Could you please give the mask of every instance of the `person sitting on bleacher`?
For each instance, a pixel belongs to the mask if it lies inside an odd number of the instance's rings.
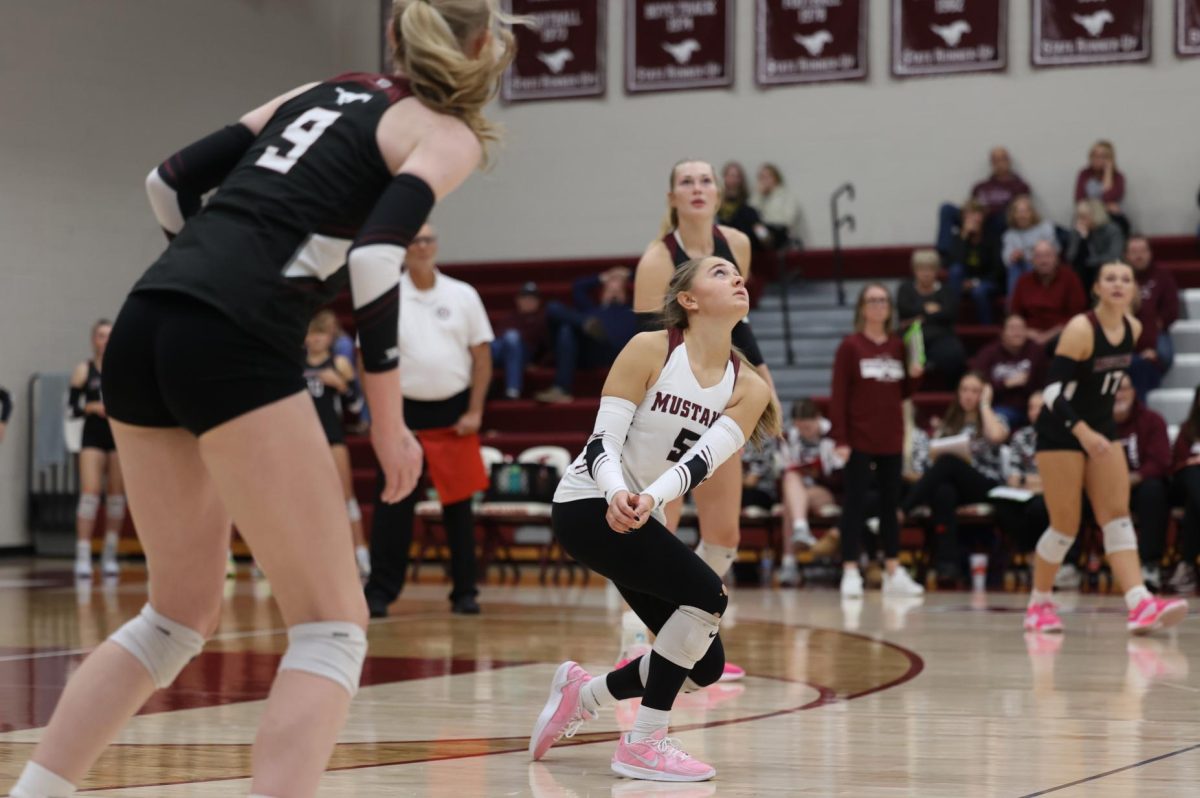
[[[1031,340],[1025,320],[1020,315],[1011,315],[1006,318],[999,338],[979,351],[970,364],[971,370],[978,372],[986,378],[993,389],[993,401],[996,412],[1005,418],[1010,429],[1017,429],[1026,422],[1026,409],[1030,396],[1042,383],[1046,361],[1044,348]]]
[[[1104,264],[1121,260],[1125,246],[1125,236],[1120,227],[1112,221],[1102,202],[1092,199],[1078,201],[1076,207],[1074,224],[1069,234],[1064,257],[1072,266],[1085,285],[1091,286],[1100,267]]]
[[[1126,188],[1124,174],[1117,168],[1114,144],[1106,140],[1098,140],[1089,151],[1088,165],[1081,170],[1077,176],[1074,194],[1074,201],[1089,200],[1098,201],[1122,232],[1123,237],[1128,235],[1130,226],[1122,206]]]
[[[1002,446],[1009,436],[1008,424],[991,408],[992,390],[979,373],[969,372],[960,379],[955,397],[942,420],[935,424],[930,446],[932,464],[902,502],[901,509],[906,516],[919,506],[929,506],[932,512],[931,529],[934,536],[935,567],[940,581],[957,583],[961,574],[957,512],[958,506],[987,501],[989,491],[1004,480]]]
[[[961,211],[962,220],[958,232],[951,241],[946,257],[949,289],[956,297],[966,293],[972,297],[976,310],[976,318],[980,324],[993,324],[992,298],[1001,291],[1004,284],[1004,272],[998,236],[985,225],[985,206],[973,198],[964,204]]]
[[[975,184],[970,191],[970,198],[982,204],[985,210],[985,229],[997,236],[1003,233],[1005,225],[1005,213],[1012,199],[1018,195],[1031,193],[1030,187],[1013,169],[1010,155],[1005,147],[994,147],[989,154],[991,172],[988,178]],[[956,234],[962,221],[959,207],[947,202],[940,207],[937,243],[938,252],[946,256],[949,252],[952,239]]]
[[[1009,442],[1010,453],[1004,478],[1008,487],[1028,491],[1034,495],[1026,501],[995,501],[997,525],[1005,538],[1012,541],[1014,550],[1026,554],[1033,552],[1037,542],[1049,524],[1049,517],[1042,491],[1042,481],[1036,461],[1037,434],[1035,424],[1043,408],[1043,400],[1041,391],[1034,391],[1028,398],[1025,414],[1030,423],[1013,433]],[[1073,564],[1064,563],[1064,568],[1070,565],[1074,578],[1078,581],[1078,573]]]
[[[496,367],[503,367],[505,376],[505,398],[518,399],[522,392],[525,367],[531,363],[541,359],[548,350],[548,330],[546,316],[536,282],[529,281],[523,284],[514,299],[514,311],[496,326],[500,333],[493,341],[491,347],[492,358]]]
[[[1136,397],[1130,380],[1127,375],[1122,381],[1115,397],[1113,412],[1118,438],[1125,450],[1131,488],[1130,510],[1137,523],[1139,555],[1142,563],[1143,578],[1148,587],[1157,591],[1161,585],[1160,566],[1164,554],[1169,513],[1167,480],[1171,465],[1171,450],[1166,423],[1163,417],[1140,402]]]
[[[1130,372],[1138,398],[1144,401],[1149,391],[1157,387],[1174,362],[1174,347],[1169,328],[1179,319],[1179,289],[1172,273],[1154,262],[1152,249],[1146,236],[1136,235],[1130,238],[1126,246],[1125,260],[1133,267],[1140,293],[1140,303],[1136,313],[1143,326],[1143,333],[1136,346],[1134,362]]]
[[[934,249],[921,249],[913,252],[911,260],[914,279],[902,282],[897,290],[896,305],[902,329],[917,321],[921,323],[924,347],[926,375],[935,375],[948,385],[953,385],[964,371],[966,356],[962,341],[955,335],[954,328],[958,317],[959,295],[937,279],[941,259]]]
[[[758,168],[756,189],[749,201],[751,206],[759,213],[762,223],[769,233],[771,245],[776,249],[787,246],[791,241],[798,239],[797,228],[799,213],[796,200],[785,184],[778,167],[770,163],[764,163]]]
[[[743,166],[735,161],[729,161],[722,167],[721,178],[721,202],[717,215],[717,220],[720,225],[731,227],[745,234],[749,239],[753,251],[763,251],[770,242],[770,232],[763,222],[758,210],[750,204],[750,191]]]
[[[1087,301],[1083,285],[1073,269],[1061,267],[1056,244],[1048,239],[1035,244],[1033,254],[1033,269],[1020,277],[1010,301],[1010,313],[1022,316],[1026,320],[1031,340],[1045,347],[1056,340],[1069,320],[1086,309]]]
[[[779,498],[780,454],[778,442],[772,438],[764,441],[759,447],[746,446],[742,452],[743,468],[742,508],[753,507],[770,513]]]
[[[1026,193],[1013,198],[1007,212],[1007,228],[1003,234],[1002,247],[1002,260],[1007,271],[1006,292],[1011,297],[1019,277],[1031,269],[1033,249],[1038,242],[1043,240],[1057,242],[1054,225],[1048,220],[1043,220],[1037,212],[1031,197]]]
[[[1184,518],[1179,528],[1178,544],[1182,557],[1168,581],[1168,587],[1178,594],[1190,594],[1195,592],[1197,584],[1197,559],[1200,555],[1200,386],[1194,393],[1193,401],[1186,420],[1180,429],[1173,448],[1171,469],[1174,476],[1174,492],[1183,500]]]
[[[554,300],[547,305],[547,317],[552,333],[556,363],[555,383],[548,389],[540,392],[535,397],[539,402],[562,403],[573,401],[572,391],[576,370],[581,367],[590,368],[608,367],[637,331],[637,322],[630,299],[630,268],[617,266],[598,275],[580,278],[574,282],[572,290],[574,309]],[[592,297],[599,288],[598,302]]]
[[[792,405],[792,423],[786,431],[784,470],[780,482],[786,520],[779,581],[783,586],[794,586],[800,582],[795,555],[797,546],[808,548],[817,556],[827,556],[837,551],[840,536],[832,529],[819,541],[813,536],[808,519],[810,514],[835,504],[833,488],[840,477],[841,465],[833,452],[837,445],[829,435],[830,423],[821,416],[814,402],[808,398],[800,398]]]

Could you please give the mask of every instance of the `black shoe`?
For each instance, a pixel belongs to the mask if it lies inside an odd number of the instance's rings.
[[[481,609],[474,596],[464,596],[453,601],[452,606],[452,612],[456,614],[471,615],[477,615],[481,613]]]
[[[382,599],[372,597],[368,597],[367,601],[370,618],[383,618],[387,617],[389,613],[388,608],[390,604]]]

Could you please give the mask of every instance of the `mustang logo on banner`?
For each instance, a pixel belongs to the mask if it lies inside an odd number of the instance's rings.
[[[1176,0],[1177,7],[1176,24],[1176,51],[1179,56],[1189,57],[1200,56],[1200,0]]]
[[[1007,65],[1007,1],[1001,0],[892,0],[892,75],[906,77],[997,70],[1004,70]]]
[[[1037,67],[1149,61],[1151,48],[1151,0],[1033,0],[1031,61]]]
[[[505,9],[513,14],[528,17],[536,23],[536,27],[514,26],[517,48],[516,58],[503,77],[501,95],[506,102],[601,96],[605,94],[606,74],[605,61],[607,4],[596,0],[505,0]]]
[[[733,86],[733,22],[732,3],[725,0],[626,0],[626,57],[625,73],[626,89],[629,93]]]
[[[863,80],[867,74],[867,0],[756,0],[756,81],[761,86],[768,86],[840,80]]]

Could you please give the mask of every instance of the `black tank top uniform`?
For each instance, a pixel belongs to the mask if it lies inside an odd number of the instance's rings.
[[[341,395],[332,387],[324,383],[320,376],[321,372],[334,368],[335,356],[331,355],[317,365],[307,364],[304,373],[308,390],[312,398],[328,442],[332,445],[344,443],[344,433],[342,420],[343,410]]]
[[[81,443],[81,448],[90,448],[110,452],[115,449],[115,445],[108,419],[95,414],[88,413],[84,415]],[[88,360],[88,366],[87,377],[82,390],[82,398],[84,404],[103,401],[101,385],[102,383],[101,372],[92,360]]]
[[[748,320],[742,319],[732,330],[732,342],[753,366],[758,366],[765,362]],[[671,256],[673,263],[677,269],[691,259],[687,253],[677,230],[667,234],[662,240]],[[713,256],[726,260],[740,267],[726,238],[717,225],[713,225],[714,250]]]
[[[1135,343],[1132,326],[1128,318],[1123,319],[1124,335],[1120,343],[1115,346],[1110,342],[1094,312],[1089,311],[1086,315],[1093,329],[1093,354],[1087,359],[1079,362],[1073,379],[1063,387],[1063,393],[1080,420],[1085,422],[1095,431],[1111,440],[1116,440],[1116,425],[1113,415],[1115,395],[1132,362]],[[1052,413],[1043,411],[1036,425],[1038,451],[1072,450],[1084,451],[1078,440]]]

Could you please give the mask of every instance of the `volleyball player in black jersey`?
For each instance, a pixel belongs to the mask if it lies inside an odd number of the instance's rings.
[[[481,114],[512,55],[512,39],[493,0],[396,0],[389,33],[396,43],[396,75],[351,74],[292,90],[169,158],[147,180],[157,218],[173,241],[129,295],[113,329],[104,368],[105,396],[149,570],[149,601],[140,614],[89,655],[68,682],[52,718],[12,794],[21,798],[68,795],[129,717],[197,655],[219,620],[231,516],[268,577],[288,632],[288,645],[270,693],[252,753],[253,795],[294,798],[313,795],[357,687],[366,648],[367,609],[349,546],[348,521],[332,458],[303,380],[303,341],[309,318],[349,277],[372,417],[372,442],[386,480],[381,499],[393,503],[412,491],[421,467],[421,449],[404,423],[397,366],[398,280],[404,251],[436,201],[459,186],[480,163],[484,144],[496,134]]]
[[[1043,394],[1044,408],[1037,421],[1037,466],[1044,479],[1044,494],[1051,523],[1037,543],[1031,596],[1023,627],[1030,632],[1062,632],[1062,624],[1052,600],[1053,580],[1077,533],[1081,515],[1081,496],[1085,490],[1103,534],[1103,543],[1114,578],[1123,591],[1128,610],[1127,629],[1138,635],[1176,624],[1187,614],[1187,603],[1181,599],[1162,599],[1152,596],[1143,583],[1135,531],[1129,515],[1129,473],[1123,448],[1113,443],[1117,435],[1113,412],[1114,397],[1132,361],[1135,343],[1141,333],[1141,323],[1130,314],[1137,288],[1132,267],[1118,261],[1101,266],[1093,289],[1098,301],[1094,310],[1072,317],[1059,338]]]
[[[707,161],[680,161],[672,168],[667,198],[668,210],[659,238],[648,246],[638,263],[634,285],[634,308],[645,330],[662,328],[657,315],[672,276],[678,267],[692,258],[715,256],[734,262],[748,282],[750,275],[751,247],[746,235],[737,230],[716,224],[720,193],[714,169]],[[692,493],[700,523],[701,543],[696,553],[722,578],[734,561],[739,541],[742,482],[741,457],[733,457],[721,466],[706,483]],[[733,330],[733,343],[775,391],[770,374],[747,321],[743,320]],[[665,507],[669,529],[677,529],[683,500],[678,500]],[[645,653],[643,645],[631,646],[631,638],[622,641],[621,662]],[[724,679],[738,679],[744,675],[744,669],[727,662]],[[625,635],[629,634],[630,624],[624,622]]]
[[[71,376],[68,402],[73,416],[84,418],[79,459],[80,496],[77,507],[76,522],[77,533],[75,574],[78,579],[90,579],[92,575],[91,548],[103,492],[105,496],[105,534],[101,560],[102,574],[114,577],[118,572],[117,547],[120,530],[125,517],[126,503],[120,462],[107,416],[101,388],[103,361],[112,326],[110,321],[102,319],[94,324],[91,331],[92,357],[76,366]]]
[[[350,454],[345,442],[343,419],[343,400],[352,405],[356,399],[354,387],[355,373],[352,363],[345,357],[334,353],[332,348],[338,333],[337,319],[331,310],[322,310],[316,314],[310,322],[305,340],[306,358],[304,377],[336,465],[346,504],[347,515],[350,521],[355,557],[360,577],[365,580],[370,575],[370,555],[365,543],[361,511],[354,494]]]

